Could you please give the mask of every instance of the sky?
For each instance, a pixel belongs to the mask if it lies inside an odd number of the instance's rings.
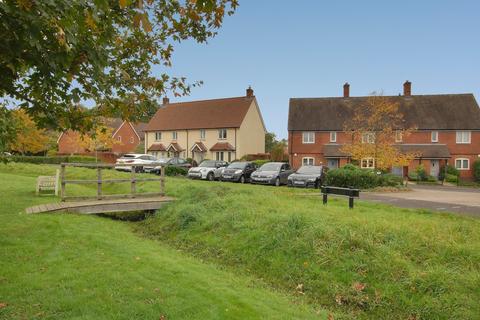
[[[177,98],[169,97],[172,102],[242,96],[249,85],[254,89],[267,129],[281,138],[287,138],[288,102],[291,97],[334,97],[343,95],[343,83],[350,82],[350,96],[363,96],[380,91],[385,95],[397,95],[403,91],[403,83],[407,80],[412,81],[412,94],[473,93],[478,100],[480,96],[480,0],[406,0],[400,1],[348,0],[336,1],[314,0],[239,0],[240,6],[234,15],[226,18],[217,36],[204,45],[189,41],[177,45],[173,58],[173,67],[167,71],[172,75],[185,76],[191,81],[203,80],[203,86],[193,89],[190,96]]]

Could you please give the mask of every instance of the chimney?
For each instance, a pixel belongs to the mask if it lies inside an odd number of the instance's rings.
[[[169,98],[165,96],[166,97],[163,97],[162,101],[162,105],[166,105],[169,104]]]
[[[343,96],[344,98],[348,98],[350,95],[350,85],[347,81],[343,86]]]
[[[403,87],[404,85],[404,96],[411,96],[411,82],[407,80],[404,84]]]
[[[246,97],[253,97],[254,93],[253,89],[252,89],[250,85],[246,90]]]

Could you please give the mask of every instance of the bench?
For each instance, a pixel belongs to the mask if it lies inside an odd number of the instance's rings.
[[[37,179],[36,191],[36,195],[40,195],[41,190],[42,191],[53,191],[53,195],[58,195],[59,177],[59,171],[57,168],[56,175],[54,176],[38,176]]]
[[[360,191],[359,189],[349,188],[335,187],[325,186],[321,186],[321,191],[323,195],[323,204],[326,205],[328,200],[328,194],[347,196],[349,197],[349,208],[352,209],[354,208],[354,198],[359,198]]]

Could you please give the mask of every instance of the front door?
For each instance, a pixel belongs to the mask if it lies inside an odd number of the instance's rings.
[[[327,167],[330,169],[335,169],[339,167],[339,159],[328,159],[327,162]]]
[[[193,158],[198,164],[202,162],[204,158],[204,154],[203,152],[196,151],[192,152],[193,154]]]
[[[439,160],[430,160],[431,165],[430,170],[430,175],[436,178],[438,178],[439,174]]]

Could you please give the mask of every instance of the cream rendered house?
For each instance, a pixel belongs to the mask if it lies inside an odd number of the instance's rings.
[[[248,154],[257,154],[265,152],[265,136],[266,130],[258,104],[252,89],[248,88],[246,92],[246,96],[240,97],[206,100],[178,103],[170,103],[165,97],[162,105],[148,124],[145,133],[145,150],[158,158],[172,157],[193,158],[199,163],[204,159],[224,160],[229,162],[238,159]]]

